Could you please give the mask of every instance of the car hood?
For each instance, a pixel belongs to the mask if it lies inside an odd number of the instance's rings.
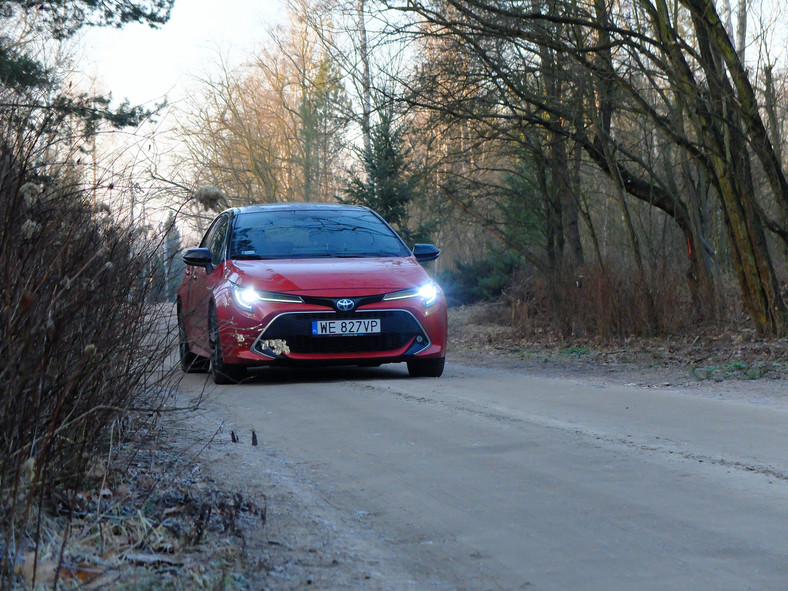
[[[333,296],[387,293],[419,285],[427,281],[428,276],[420,264],[413,257],[403,258],[288,259],[278,260],[232,261],[230,267],[230,280],[241,285],[254,287],[265,290],[298,294],[304,292]]]

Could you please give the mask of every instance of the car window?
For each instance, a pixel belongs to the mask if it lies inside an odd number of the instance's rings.
[[[410,251],[395,232],[373,212],[366,210],[320,209],[283,210],[241,213],[236,217],[230,247],[230,257],[236,259],[316,258],[321,257],[394,257],[410,256]]]
[[[216,218],[205,233],[199,245],[202,248],[208,248],[224,216]]]
[[[214,266],[219,264],[223,260],[225,251],[228,223],[229,219],[227,215],[223,215],[216,220],[209,229],[199,246],[210,249],[211,255],[211,259]]]

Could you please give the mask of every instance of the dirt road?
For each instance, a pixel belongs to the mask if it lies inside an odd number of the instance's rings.
[[[289,568],[261,571],[261,588],[431,589],[506,590],[627,589],[784,589],[788,583],[788,411],[782,403],[782,383],[758,385],[767,395],[749,401],[747,388],[737,385],[733,396],[721,400],[712,385],[701,391],[648,388],[529,375],[515,370],[470,367],[454,360],[441,379],[410,379],[404,367],[267,372],[249,383],[230,387],[210,387],[202,415],[191,423],[208,434],[221,428],[202,460],[219,483],[268,497],[268,531],[259,533],[256,549],[285,546],[292,551]],[[189,375],[180,386],[186,398],[205,388],[204,377]],[[231,444],[231,431],[241,438]],[[250,444],[253,430],[259,445]]]

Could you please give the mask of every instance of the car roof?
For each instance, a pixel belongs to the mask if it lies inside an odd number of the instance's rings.
[[[311,202],[288,202],[286,203],[278,203],[258,204],[233,208],[229,210],[236,214],[251,213],[271,211],[315,210],[320,211],[339,210],[371,211],[369,207],[337,203]]]

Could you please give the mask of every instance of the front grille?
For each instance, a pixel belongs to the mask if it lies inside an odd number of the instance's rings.
[[[429,341],[421,326],[411,313],[404,311],[383,310],[358,312],[349,314],[324,312],[308,313],[286,313],[279,316],[267,327],[257,340],[254,349],[257,353],[266,354],[261,350],[260,342],[270,340],[284,340],[291,353],[302,354],[341,354],[386,352],[398,350],[420,337],[425,347]],[[362,336],[312,336],[312,321],[325,320],[362,319],[366,317],[381,319],[381,332]]]

